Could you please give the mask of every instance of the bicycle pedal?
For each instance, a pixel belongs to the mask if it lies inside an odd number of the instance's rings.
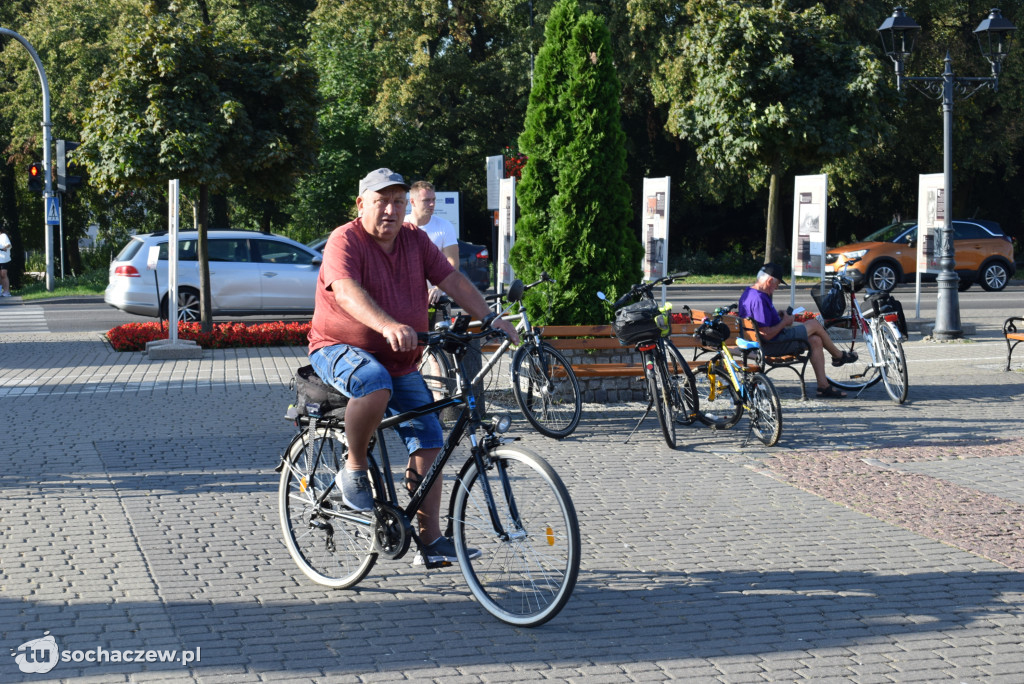
[[[445,560],[445,561],[427,562],[422,565],[428,570],[432,569],[436,569],[452,567],[454,563]]]

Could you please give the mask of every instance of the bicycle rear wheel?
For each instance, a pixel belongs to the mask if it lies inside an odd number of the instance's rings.
[[[354,586],[368,574],[377,559],[377,554],[373,552],[372,514],[354,514],[324,495],[333,483],[336,473],[344,466],[348,452],[342,428],[320,427],[316,429],[311,457],[307,450],[308,430],[296,437],[289,446],[279,485],[279,501],[280,517],[285,543],[292,558],[307,577],[320,584],[334,588],[348,588]],[[372,464],[369,473],[375,494],[381,490],[376,468]]]
[[[696,387],[699,403],[698,420],[716,430],[729,429],[737,424],[743,413],[743,404],[726,371],[710,364],[705,364],[696,370]]]
[[[774,446],[780,440],[782,429],[782,412],[780,399],[773,384],[767,376],[759,371],[749,375],[745,382],[748,404],[748,415],[750,419],[752,431],[765,446]]]
[[[460,567],[476,600],[489,612],[503,622],[517,626],[530,627],[542,624],[557,615],[570,598],[578,576],[580,560],[580,533],[576,513],[567,489],[550,465],[536,454],[519,448],[500,447],[484,457],[494,466],[486,469],[486,477],[479,471],[475,462],[468,463],[455,485],[453,507],[453,534]],[[487,504],[485,488],[491,489],[503,534],[496,534]],[[468,557],[466,548],[480,549],[481,555],[472,561]]]
[[[577,427],[582,411],[581,395],[577,379],[568,361],[556,350],[543,342],[539,348],[528,342],[518,349],[513,357],[511,370],[513,393],[524,415],[537,431],[546,436],[561,439],[571,434]]]
[[[889,395],[896,403],[901,404],[907,399],[909,384],[907,365],[901,341],[897,336],[889,322],[879,321],[877,328],[877,349],[883,364],[882,369],[882,377],[884,385]]]
[[[847,351],[857,355],[858,361],[838,367],[832,366],[827,354],[825,358],[828,381],[831,385],[844,390],[859,391],[872,386],[881,380],[881,375],[876,367],[872,366],[871,344],[863,330],[856,326],[851,316],[844,316],[827,322],[825,328],[833,342],[842,351]]]
[[[455,390],[455,377],[452,363],[447,355],[440,348],[428,346],[424,350],[420,362],[419,371],[432,395],[435,401],[451,397]],[[461,411],[461,407],[452,407],[438,412],[437,415],[442,427],[446,432],[450,430]]]

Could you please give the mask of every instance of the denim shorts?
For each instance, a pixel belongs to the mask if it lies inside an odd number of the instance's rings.
[[[319,348],[310,354],[310,362],[320,378],[350,398],[360,398],[383,388],[391,393],[386,415],[390,416],[428,404],[434,400],[419,372],[414,372],[404,376],[392,377],[373,355],[359,348],[343,344]],[[444,436],[436,413],[430,413],[399,424],[397,430],[405,442],[410,454],[421,449],[438,449],[444,444]]]

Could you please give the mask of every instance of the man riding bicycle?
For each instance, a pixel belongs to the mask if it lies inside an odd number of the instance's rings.
[[[485,320],[491,313],[484,299],[468,279],[452,267],[423,230],[404,222],[407,184],[401,175],[384,168],[373,171],[360,181],[357,205],[360,217],[334,230],[326,243],[316,289],[309,348],[310,361],[319,376],[349,398],[345,414],[345,431],[349,454],[345,468],[338,473],[336,486],[342,504],[356,512],[373,510],[372,490],[366,473],[369,442],[386,412],[403,412],[430,403],[433,399],[417,369],[420,352],[416,333],[427,329],[427,280],[436,284],[472,316]],[[410,453],[407,480],[415,488],[443,444],[442,430],[435,414],[428,414],[398,427]],[[425,548],[416,563],[456,562],[454,543],[442,535],[440,524],[441,481],[439,477],[416,514]],[[507,321],[494,320],[492,326],[518,342],[517,332]]]

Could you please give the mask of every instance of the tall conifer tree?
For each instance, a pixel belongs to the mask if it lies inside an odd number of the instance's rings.
[[[529,313],[539,321],[563,324],[591,324],[604,322],[609,313],[595,296],[598,289],[613,294],[622,292],[641,277],[642,248],[631,227],[630,190],[625,180],[626,166],[625,136],[620,122],[620,83],[613,67],[610,36],[603,19],[589,12],[581,17],[576,0],[562,0],[554,7],[546,25],[544,45],[538,53],[524,130],[518,141],[521,150],[529,158],[516,192],[521,215],[516,225],[516,242],[509,257],[518,277],[529,283],[546,270],[560,285],[544,292],[530,291],[527,300]]]

